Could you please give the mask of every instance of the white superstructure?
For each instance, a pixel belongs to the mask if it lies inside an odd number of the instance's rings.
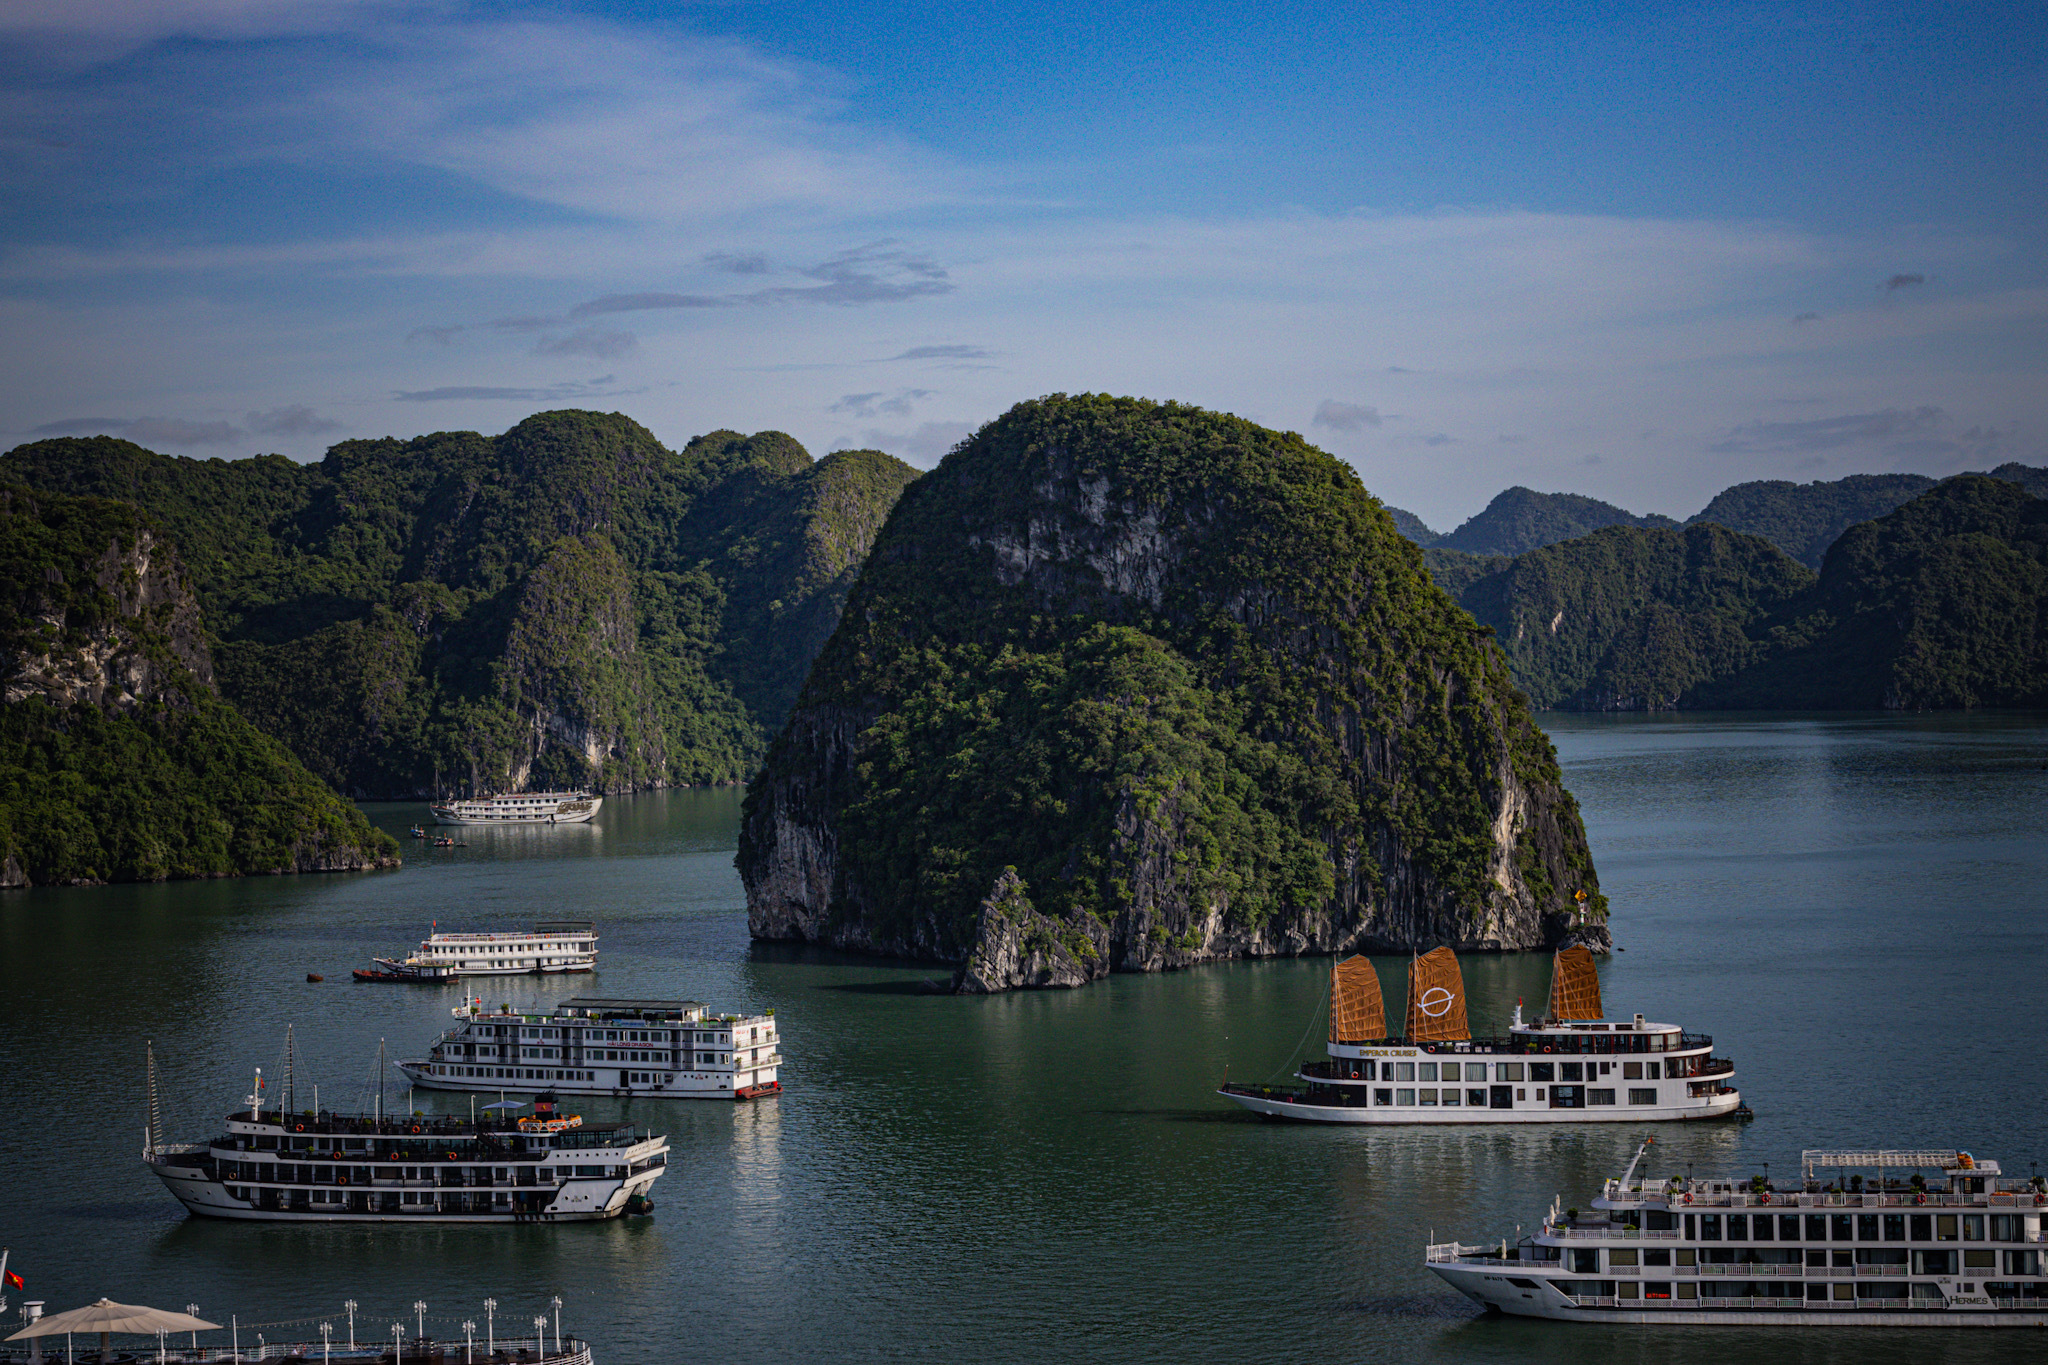
[[[2048,1189],[2041,1178],[2004,1179],[1998,1164],[1958,1151],[1806,1151],[1799,1186],[1780,1190],[1758,1175],[1747,1180],[1635,1177],[1648,1142],[1620,1179],[1609,1180],[1586,1214],[1552,1205],[1537,1234],[1514,1243],[1431,1245],[1426,1267],[1478,1303],[1506,1313],[1571,1321],[1645,1324],[2048,1327],[2048,1282],[2043,1265]]]
[[[361,978],[439,981],[471,976],[579,973],[594,971],[598,936],[591,921],[538,922],[532,930],[496,933],[433,933],[406,959],[373,958],[374,970],[355,973]]]
[[[664,1171],[668,1147],[665,1138],[635,1127],[554,1120],[551,1109],[537,1118],[477,1121],[435,1116],[348,1115],[263,1109],[260,1079],[244,1110],[227,1116],[225,1134],[200,1143],[169,1144],[147,1131],[142,1158],[158,1178],[194,1215],[251,1221],[538,1222],[601,1220],[652,1207],[647,1192]]]
[[[1670,1023],[1601,1017],[1591,958],[1582,948],[1561,951],[1552,995],[1557,1016],[1525,1024],[1518,1004],[1505,1035],[1473,1038],[1466,1028],[1462,981],[1452,953],[1441,947],[1412,964],[1406,1036],[1388,1036],[1375,973],[1368,960],[1356,956],[1333,968],[1327,1060],[1304,1063],[1295,1074],[1299,1087],[1226,1083],[1219,1092],[1244,1107],[1274,1118],[1330,1124],[1495,1124],[1636,1122],[1717,1118],[1747,1113],[1733,1084],[1734,1062],[1712,1055],[1713,1039]],[[1566,1003],[1582,1005],[1592,1017],[1565,1017]]]
[[[587,822],[597,814],[603,802],[603,796],[581,791],[519,793],[434,803],[429,806],[438,825],[510,824],[566,824]]]
[[[485,1010],[479,1001],[453,1010],[457,1023],[434,1042],[426,1058],[396,1064],[420,1088],[514,1093],[553,1090],[566,1094],[645,1095],[684,1098],[746,1099],[779,1093],[779,1038],[774,1013],[748,1016],[713,1014],[700,1002],[578,998],[558,1006],[552,1015]]]

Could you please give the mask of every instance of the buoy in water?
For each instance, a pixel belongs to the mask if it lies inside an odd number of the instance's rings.
[[[306,973],[306,981],[309,983],[319,983],[324,981],[324,976],[317,973]]]

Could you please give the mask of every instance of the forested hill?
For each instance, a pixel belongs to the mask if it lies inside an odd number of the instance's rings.
[[[1023,403],[987,426],[908,490],[883,531],[840,622],[747,798],[739,858],[753,933],[956,963],[962,990],[1079,983],[1113,970],[1152,970],[1222,957],[1457,945],[1505,950],[1551,945],[1573,932],[1604,943],[1601,902],[1578,810],[1496,649],[1425,575],[1420,556],[1348,467],[1290,435],[1196,408],[1090,394]]]
[[[1616,527],[1510,559],[1486,560],[1430,549],[1432,572],[1501,642],[1517,680],[1537,707],[1588,710],[1734,707],[1768,709],[1947,708],[2048,705],[2048,503],[2007,479],[1970,475],[1944,481],[1879,519],[1852,525],[1832,544],[1818,576],[1764,540],[1701,521],[1678,532]]]
[[[816,462],[786,434],[714,432],[672,452],[624,415],[564,410],[536,415],[496,438],[462,432],[338,444],[316,465],[271,457],[234,461],[170,458],[109,437],[42,441],[0,456],[0,478],[46,489],[130,500],[146,510],[180,548],[212,631],[223,694],[321,776],[353,795],[383,798],[584,783],[608,790],[743,780],[753,769],[835,619],[868,545],[914,469],[879,451],[847,451]]]
[[[1818,569],[1831,545],[1849,526],[1885,515],[1935,485],[1936,480],[1924,475],[1904,474],[1854,475],[1839,480],[1799,484],[1778,479],[1737,484],[1721,492],[1686,524],[1709,522],[1765,539],[1810,568]]]
[[[393,864],[396,844],[218,696],[202,616],[180,562],[158,528],[129,504],[0,486],[0,886],[157,879],[283,871],[342,870]]]
[[[1539,493],[1519,485],[1499,493],[1486,508],[1453,531],[1430,542],[1432,546],[1480,555],[1515,555],[1614,525],[1671,528],[1678,523],[1659,515],[1638,516],[1607,503],[1580,495],[1564,493]]]

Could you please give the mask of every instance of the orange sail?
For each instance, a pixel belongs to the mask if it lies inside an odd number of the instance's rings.
[[[1599,982],[1592,954],[1583,946],[1570,946],[1555,953],[1548,1015],[1555,1020],[1596,1020],[1603,1017]]]
[[[1461,971],[1450,947],[1439,947],[1411,962],[1408,997],[1407,1036],[1410,1041],[1441,1041],[1466,1039],[1470,1037]]]
[[[1331,1001],[1329,1016],[1330,1042],[1349,1043],[1379,1040],[1386,1036],[1384,1007],[1376,971],[1364,955],[1356,955],[1332,966]]]

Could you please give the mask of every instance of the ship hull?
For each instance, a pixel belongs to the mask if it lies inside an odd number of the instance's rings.
[[[1739,1092],[1730,1090],[1697,1103],[1673,1106],[1499,1109],[1476,1107],[1445,1107],[1436,1109],[1341,1106],[1306,1102],[1296,1093],[1276,1090],[1260,1091],[1225,1087],[1217,1093],[1254,1112],[1284,1121],[1346,1125],[1430,1125],[1635,1123],[1718,1119],[1733,1116],[1741,1104]]]
[[[767,1097],[781,1092],[777,1079],[734,1088],[732,1073],[676,1073],[674,1082],[628,1085],[549,1078],[432,1075],[424,1062],[399,1062],[394,1065],[416,1088],[487,1094],[537,1094],[545,1091],[564,1096],[580,1095],[623,1098],[698,1099],[733,1101]],[[516,1071],[528,1068],[503,1067],[474,1067],[478,1070]]]
[[[1971,1307],[1889,1311],[1851,1306],[1833,1309],[1779,1308],[1728,1309],[1663,1307],[1623,1308],[1581,1306],[1553,1288],[1529,1266],[1512,1262],[1490,1267],[1432,1263],[1427,1267],[1458,1291],[1483,1306],[1508,1315],[1561,1321],[1674,1326],[1811,1326],[1951,1328],[2048,1327],[2048,1301],[2038,1309],[2008,1309]]]
[[[554,1196],[545,1206],[496,1209],[488,1212],[444,1211],[433,1205],[416,1205],[398,1210],[261,1208],[248,1200],[230,1195],[225,1185],[197,1168],[150,1162],[151,1169],[193,1216],[239,1221],[274,1222],[493,1223],[540,1223],[606,1220],[624,1215],[635,1195],[645,1196],[655,1177],[647,1173],[624,1180],[577,1180],[547,1192]],[[388,1191],[373,1188],[359,1193],[377,1199]],[[417,1190],[413,1193],[436,1194],[435,1190]]]

